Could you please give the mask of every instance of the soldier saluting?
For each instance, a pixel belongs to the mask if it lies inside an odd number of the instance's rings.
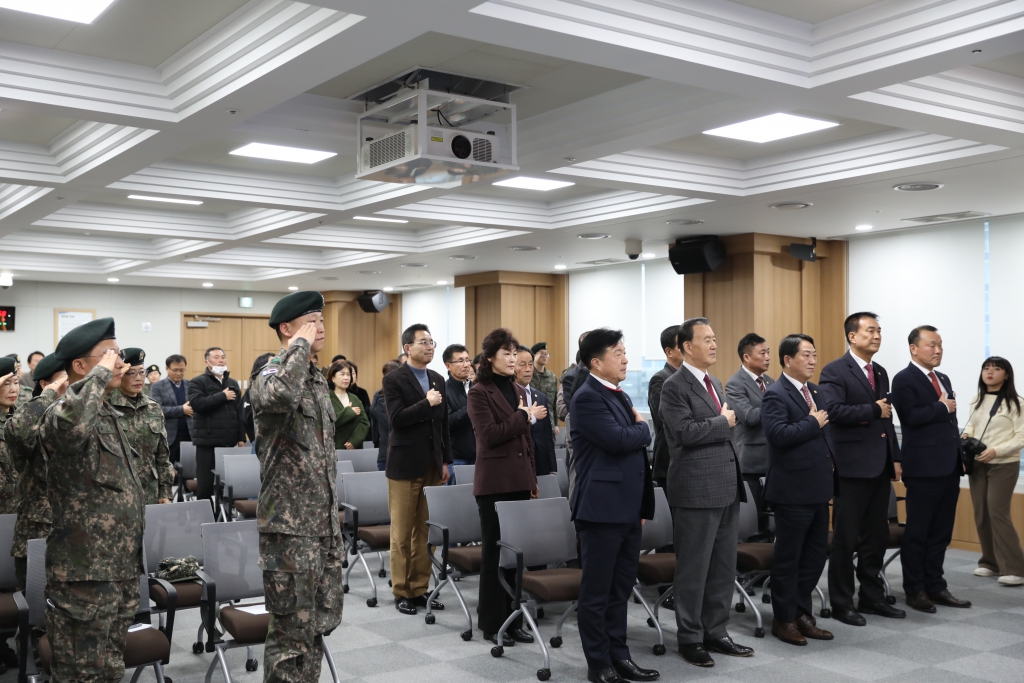
[[[334,441],[334,415],[325,378],[310,359],[324,347],[323,296],[314,290],[289,294],[274,306],[269,321],[284,347],[251,377],[250,387],[262,481],[257,510],[260,545],[259,565],[263,570],[266,604],[271,619],[265,647],[264,681],[318,682],[324,650],[319,636],[329,633],[340,623],[343,603],[341,576],[343,552],[338,515],[338,501],[335,483],[337,464]]]

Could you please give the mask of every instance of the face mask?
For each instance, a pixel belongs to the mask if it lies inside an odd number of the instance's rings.
[[[213,374],[220,376],[224,374],[228,370],[227,366],[211,366],[210,369]]]

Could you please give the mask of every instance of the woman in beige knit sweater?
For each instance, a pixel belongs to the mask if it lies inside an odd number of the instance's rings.
[[[972,413],[962,436],[980,439],[987,447],[976,459],[969,480],[976,524],[983,554],[973,574],[979,576],[999,576],[998,583],[1009,586],[1024,585],[1024,552],[1011,518],[1011,500],[1020,472],[1020,453],[1024,445],[1024,415],[1014,385],[1012,365],[1005,358],[991,357],[984,361],[980,375],[978,392],[971,404]],[[989,419],[994,403],[1001,397],[1001,402],[997,412]]]

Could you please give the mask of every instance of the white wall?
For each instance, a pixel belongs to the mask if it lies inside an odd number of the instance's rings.
[[[448,287],[434,287],[402,293],[402,330],[415,323],[422,323],[428,326],[437,345],[434,358],[428,367],[447,377],[447,372],[441,359],[444,348],[452,343],[465,344],[465,288]]]

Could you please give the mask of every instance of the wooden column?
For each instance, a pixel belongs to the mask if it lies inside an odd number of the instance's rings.
[[[747,332],[755,332],[765,338],[772,349],[772,377],[780,373],[777,350],[779,342],[788,334],[800,331],[815,338],[819,358],[818,371],[828,362],[840,356],[846,349],[842,326],[846,313],[847,243],[840,241],[819,241],[817,248],[818,261],[811,263],[792,258],[787,251],[792,242],[810,243],[804,239],[754,233],[721,238],[727,250],[727,260],[713,272],[684,276],[684,307],[686,317],[704,316],[709,318],[718,340],[718,358],[713,374],[724,380],[731,376],[741,365],[735,347]]]
[[[568,281],[566,275],[559,275],[502,271],[492,271],[455,277],[455,287],[466,287],[466,345],[472,355],[478,354],[483,339],[493,328],[504,327],[510,328],[522,344],[530,346],[539,341],[546,341],[551,355],[548,366],[558,373],[568,363]]]
[[[400,355],[402,294],[388,294],[392,304],[379,313],[367,313],[360,308],[356,299],[363,292],[353,291],[327,291],[323,293],[325,301],[324,316],[326,332],[326,345],[320,355],[321,366],[327,366],[334,355],[342,354],[354,361],[359,367],[359,384],[371,395],[381,387],[383,363]]]

